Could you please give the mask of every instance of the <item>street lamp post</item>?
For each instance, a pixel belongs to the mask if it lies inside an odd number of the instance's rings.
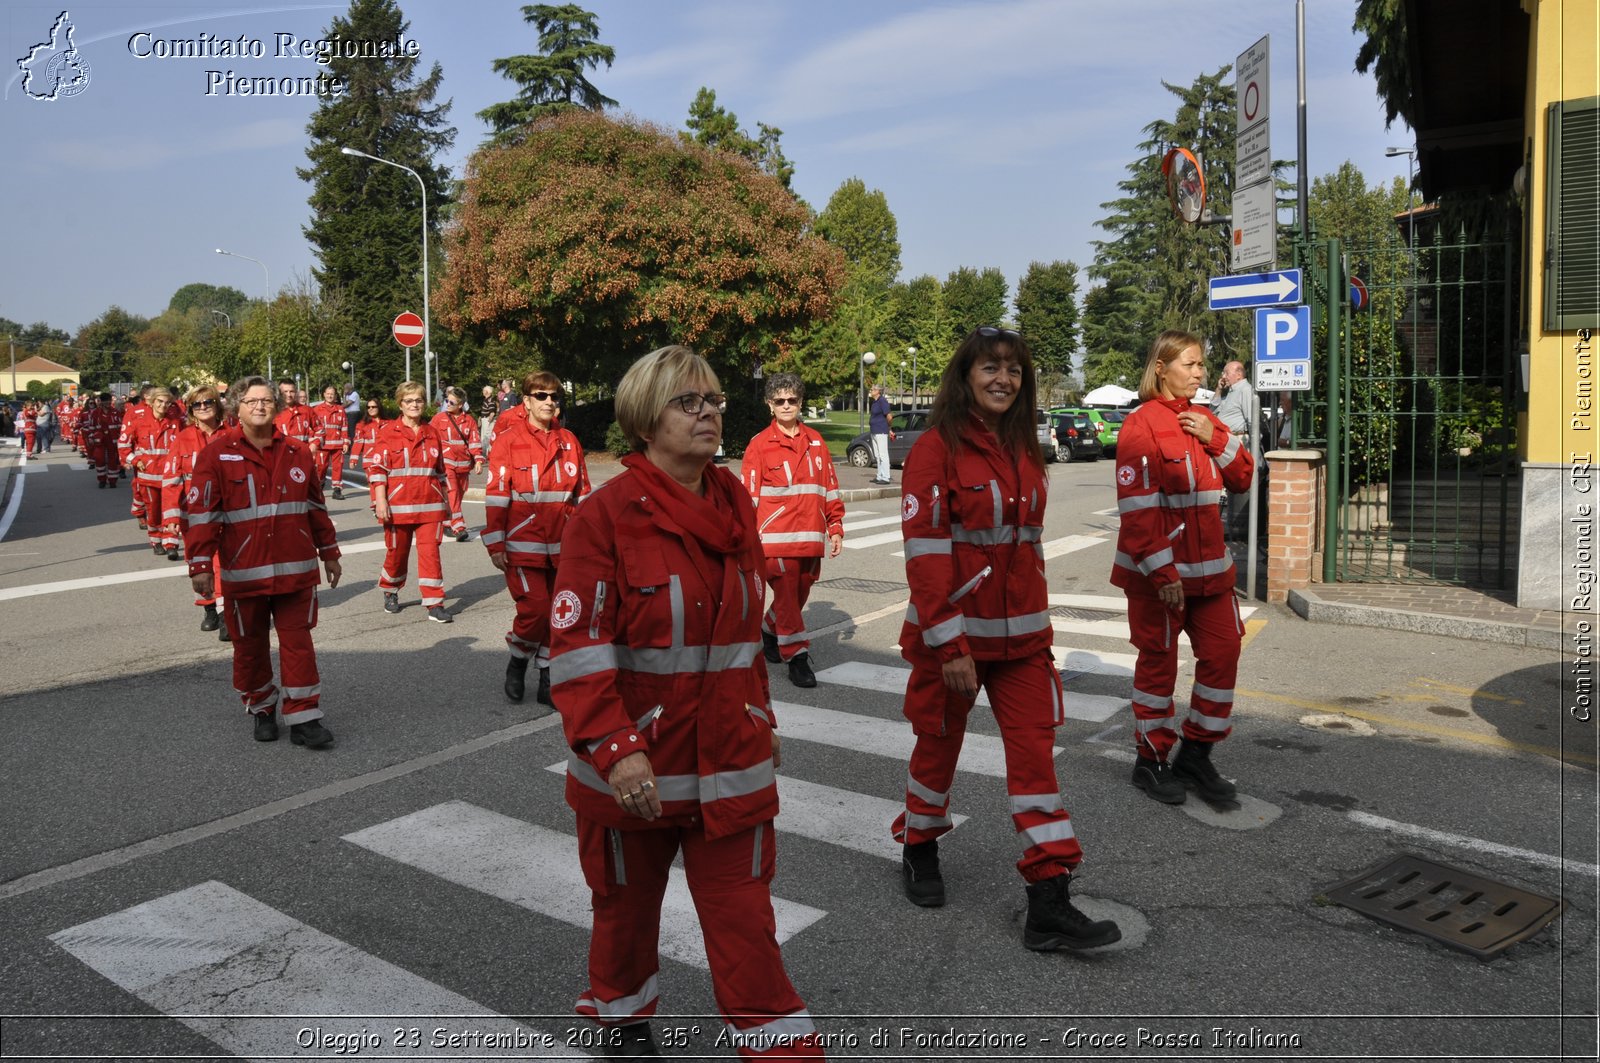
[[[231,317],[232,316],[225,311],[213,308],[209,312],[214,316],[220,316],[224,317],[230,330],[233,328]]]
[[[1417,323],[1416,317],[1417,301],[1417,263],[1415,243],[1415,232],[1416,222],[1413,193],[1415,148],[1408,149],[1396,147],[1391,147],[1385,150],[1385,156],[1391,158],[1404,154],[1408,160],[1408,176],[1407,185],[1408,203],[1407,216],[1408,238],[1408,249],[1411,262],[1411,280],[1410,305],[1411,327],[1410,343],[1415,347]]]
[[[859,374],[860,378],[859,387],[859,407],[858,430],[865,431],[866,417],[866,401],[865,368],[875,363],[876,357],[875,352],[867,351],[860,357]]]
[[[350,386],[353,391],[355,387],[355,376],[353,363],[349,361],[345,361],[341,363],[341,367],[350,374]]]
[[[217,247],[216,254],[239,258],[254,262],[263,269],[265,286],[267,343],[267,353],[268,357],[267,376],[269,380],[273,379],[273,358],[271,338],[271,299],[270,276],[267,266],[261,260],[222,249]]]
[[[907,352],[911,355],[912,361],[912,403],[914,409],[917,405],[917,399],[918,395],[917,384],[917,359],[918,348],[912,346],[907,348]]]
[[[422,193],[422,267],[425,373],[427,372],[427,360],[431,353],[431,343],[429,301],[429,283],[426,196],[426,186],[421,177],[414,169],[350,147],[341,147],[341,152],[346,155],[361,157],[400,169],[410,174],[417,180]],[[406,347],[405,378],[411,380],[410,347]]]
[[[902,404],[905,400],[904,381],[904,375],[907,364],[906,360],[902,359],[899,364],[899,371],[897,375],[897,390]]]

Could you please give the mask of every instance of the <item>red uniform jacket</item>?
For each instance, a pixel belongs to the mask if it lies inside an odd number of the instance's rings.
[[[570,431],[557,427],[547,431],[533,426],[519,406],[514,412],[524,415],[499,420],[491,450],[486,496],[486,518],[482,541],[492,556],[503,553],[509,565],[538,568],[555,568],[559,560],[563,533],[576,506],[591,490],[582,448]]]
[[[455,472],[468,472],[474,463],[484,460],[479,430],[475,420],[470,414],[462,413],[453,416],[441,410],[430,422],[443,443],[446,469]]]
[[[158,421],[147,407],[142,407],[138,413],[125,421],[120,434],[118,447],[120,461],[125,466],[136,465],[136,481],[159,493],[165,470],[170,443],[182,426],[181,421],[171,416],[164,416]]]
[[[284,409],[275,416],[274,425],[288,437],[311,446],[320,446],[321,428],[310,406],[296,405]]]
[[[916,664],[931,656],[943,663],[967,654],[979,660],[1019,659],[1053,643],[1042,549],[1042,530],[1049,482],[1043,470],[1024,457],[1007,458],[994,434],[974,415],[958,452],[949,452],[939,431],[926,431],[913,446],[904,465],[902,511],[907,577],[912,597],[900,640],[904,657]]]
[[[727,555],[710,555],[677,522],[684,507],[700,502],[681,488],[645,486],[637,455],[623,459],[628,469],[594,492],[567,524],[551,613],[551,679],[570,748],[566,799],[580,815],[610,827],[645,829],[655,826],[620,810],[605,781],[618,759],[641,750],[650,756],[667,825],[689,823],[699,815],[710,838],[725,836],[771,819],[778,810],[771,752],[772,715],[760,638],[764,564],[751,508],[738,481],[725,469],[706,467],[707,490],[740,546]]]
[[[228,598],[289,594],[319,585],[319,560],[337,559],[340,555],[310,448],[275,431],[272,444],[263,451],[246,441],[240,428],[225,429],[198,456],[184,500],[188,523],[184,541],[191,575],[211,570],[213,554],[218,559],[217,593]]]
[[[199,455],[210,443],[222,437],[226,429],[219,428],[208,436],[199,426],[191,424],[180,429],[171,439],[164,469],[161,496],[162,524],[176,524],[181,530],[187,527],[184,499]]]
[[[326,450],[342,450],[348,442],[348,424],[345,411],[342,404],[338,402],[322,402],[310,408],[316,431],[317,447]]]
[[[355,424],[352,436],[351,457],[357,461],[363,461],[363,455],[372,448],[376,440],[377,432],[384,422],[382,418],[368,419],[364,418]]]
[[[80,420],[79,428],[86,447],[96,447],[116,443],[120,429],[119,423],[113,410],[108,407],[102,407],[97,404],[85,410]]]
[[[374,499],[379,487],[386,487],[391,524],[422,524],[449,519],[441,440],[430,424],[424,423],[417,427],[414,436],[401,419],[385,422],[377,431],[374,442],[365,455],[365,470]]]
[[[1224,541],[1219,505],[1224,487],[1237,492],[1249,489],[1254,463],[1242,437],[1233,435],[1208,408],[1180,400],[1148,400],[1126,418],[1118,437],[1116,474],[1121,525],[1110,583],[1137,593],[1153,595],[1160,586],[1182,579],[1185,596],[1203,596],[1233,591],[1235,584],[1235,565]],[[1202,413],[1212,422],[1213,436],[1208,446],[1182,430],[1176,416],[1188,408]]]
[[[802,424],[796,437],[787,436],[775,422],[750,440],[741,463],[744,484],[755,504],[758,527],[765,554],[770,557],[823,557],[828,536],[843,534],[844,509],[831,456],[821,436],[815,430]]]

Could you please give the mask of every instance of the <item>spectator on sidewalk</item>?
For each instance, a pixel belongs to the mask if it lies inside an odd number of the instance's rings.
[[[888,445],[892,435],[891,428],[892,416],[890,403],[884,395],[880,386],[874,384],[869,390],[869,426],[877,467],[875,478],[871,482],[878,485],[891,484],[890,459]]]

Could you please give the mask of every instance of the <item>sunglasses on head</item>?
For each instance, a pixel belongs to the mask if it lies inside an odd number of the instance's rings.
[[[1010,339],[1020,339],[1020,334],[1013,330],[991,326],[981,326],[975,330],[981,336],[985,338],[994,338],[998,336],[1002,336]]]
[[[551,401],[559,398],[558,393],[550,392],[540,391],[536,392],[523,393],[528,397],[530,397],[537,401]]]

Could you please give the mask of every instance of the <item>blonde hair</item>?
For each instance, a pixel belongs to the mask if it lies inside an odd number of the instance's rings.
[[[398,404],[406,397],[412,395],[423,395],[426,402],[425,391],[423,385],[414,381],[406,381],[398,385],[395,391],[395,400]]]
[[[186,411],[186,421],[191,424],[195,423],[194,410],[194,404],[198,401],[209,398],[217,403],[216,408],[219,423],[222,419],[222,402],[220,393],[212,385],[199,385],[187,392],[183,400]]]
[[[645,450],[647,434],[652,433],[668,402],[687,384],[705,382],[713,390],[721,390],[718,378],[707,361],[690,348],[678,344],[657,349],[642,357],[631,366],[618,385],[615,401],[616,422],[634,451]]]
[[[170,404],[174,396],[170,390],[164,387],[157,386],[150,388],[146,397],[147,402],[151,402],[158,397],[164,397]]]
[[[1161,397],[1160,375],[1161,369],[1191,347],[1200,347],[1203,354],[1204,346],[1200,338],[1191,333],[1178,330],[1165,330],[1152,343],[1138,390],[1141,400],[1148,401]]]

